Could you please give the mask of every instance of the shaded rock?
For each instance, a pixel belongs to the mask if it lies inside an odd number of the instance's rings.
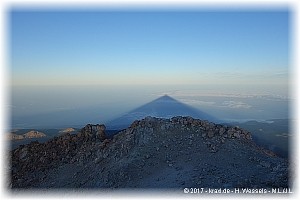
[[[237,132],[234,132],[233,135],[234,137],[239,138],[240,138],[240,134],[237,130]]]
[[[214,133],[211,129],[210,131],[208,131],[207,135],[210,139],[211,138],[214,136]]]
[[[105,132],[106,128],[105,125],[96,125],[96,137],[102,140],[104,140],[106,137]]]
[[[111,139],[105,138],[105,126],[88,124],[77,134],[66,134],[52,139],[44,143],[34,142],[19,147],[11,152],[12,157],[12,188],[43,188],[60,187],[61,185],[72,188],[87,187],[113,188],[165,187],[182,188],[185,184],[188,188],[194,185],[208,187],[223,187],[252,186],[254,182],[260,187],[278,186],[283,187],[288,185],[288,163],[257,147],[251,139],[251,133],[237,127],[229,127],[193,118],[180,116],[169,119],[161,119],[150,117],[132,123],[130,127],[120,131]],[[263,172],[260,176],[253,177],[249,175],[256,175],[259,170]],[[63,175],[57,179],[57,174]]]

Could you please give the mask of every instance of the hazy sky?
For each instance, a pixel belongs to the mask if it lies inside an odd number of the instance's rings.
[[[10,13],[10,39],[12,79],[14,85],[81,85],[98,84],[102,85],[147,84],[212,84],[283,85],[287,84],[289,60],[289,10],[237,11],[211,11],[207,10],[173,11],[132,11],[102,10],[78,11],[74,10],[66,11],[53,10],[48,11],[22,10],[13,9]]]
[[[87,123],[101,123],[114,119],[166,93],[178,100],[208,113],[219,119],[236,120],[289,118],[289,81],[288,77],[290,61],[290,14],[288,9],[252,11],[209,10],[193,9],[183,11],[159,10],[155,11],[145,10],[105,10],[97,9],[84,11],[74,10],[22,10],[12,9],[10,12],[9,31],[10,66],[12,77],[11,103],[8,107],[12,114],[12,127],[34,127],[83,125]]]

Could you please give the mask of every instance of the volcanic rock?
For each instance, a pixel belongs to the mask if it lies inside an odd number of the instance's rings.
[[[77,131],[73,128],[67,128],[58,132],[63,133],[69,133]]]
[[[42,133],[42,132],[31,130],[33,131],[30,131],[24,134],[24,138],[35,138],[46,137],[46,134]]]
[[[105,126],[88,124],[77,134],[68,134],[57,137],[44,143],[34,142],[19,147],[11,152],[11,164],[10,168],[11,178],[11,185],[12,189],[27,188],[179,188],[187,187],[192,188],[196,187],[211,188],[235,188],[239,187],[256,188],[285,188],[290,187],[290,172],[288,160],[279,157],[266,151],[254,143],[249,132],[237,127],[229,127],[189,117],[174,117],[170,119],[147,117],[143,119],[133,122],[130,127],[119,132],[111,139],[105,138]]]
[[[30,131],[26,133],[21,135],[19,134],[12,133],[8,134],[8,139],[11,140],[21,140],[29,138],[37,138],[46,137],[46,134],[45,133],[33,130],[31,131]]]

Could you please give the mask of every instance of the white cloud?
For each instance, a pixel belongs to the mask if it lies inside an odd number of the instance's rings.
[[[252,106],[246,103],[238,101],[224,101],[221,106],[222,107],[227,107],[237,109],[248,109],[252,107]]]
[[[190,99],[179,99],[179,101],[183,102],[190,105],[195,105],[199,106],[197,105],[204,106],[210,106],[215,104],[215,102],[211,101],[205,101]]]
[[[239,98],[248,98],[263,99],[273,101],[284,101],[289,99],[289,97],[284,95],[273,94],[267,93],[261,93],[257,92],[255,93],[251,93],[227,92],[208,91],[202,90],[176,90],[172,91],[169,91],[161,93],[153,93],[153,96],[162,96],[166,94],[175,98],[185,101],[183,100],[189,101],[189,99],[187,100],[186,97],[192,98],[209,97],[220,97]],[[197,102],[205,104],[205,101],[199,101]]]

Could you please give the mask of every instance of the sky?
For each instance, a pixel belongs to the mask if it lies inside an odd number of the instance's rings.
[[[85,11],[75,10],[24,10],[12,9],[10,13],[10,38],[12,81],[13,85],[88,85],[92,84],[109,85],[139,84],[144,85],[179,84],[238,84],[255,85],[259,84],[276,85],[287,84],[289,60],[289,13],[288,9],[255,11],[197,10],[169,11],[159,10],[155,11],[147,10],[89,10]]]
[[[72,9],[65,10],[29,9],[12,8],[9,13],[9,60],[11,75],[11,103],[8,107],[12,114],[12,127],[65,126],[104,122],[114,119],[162,95],[167,94],[178,100],[201,110],[219,119],[236,120],[265,120],[289,117],[289,96],[290,45],[291,13],[287,8],[264,10],[233,10],[227,9],[217,10],[199,9],[171,10],[113,9],[109,10],[101,9],[80,10]]]

